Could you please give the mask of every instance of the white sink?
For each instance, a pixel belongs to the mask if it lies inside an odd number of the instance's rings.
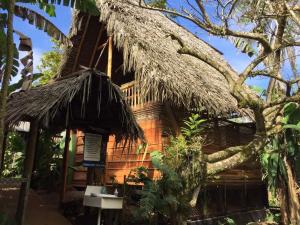
[[[87,186],[87,188],[84,197],[83,205],[87,206],[100,208],[103,209],[122,209],[123,205],[123,199],[122,197],[118,197],[114,195],[108,194],[102,194],[101,191],[104,188],[101,186]]]

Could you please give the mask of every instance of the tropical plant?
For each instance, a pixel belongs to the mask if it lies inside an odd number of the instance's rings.
[[[4,157],[3,169],[2,174],[5,177],[21,177],[22,175],[23,168],[24,152],[26,144],[24,138],[20,133],[16,132],[9,132],[8,134],[7,141],[7,145]]]
[[[164,154],[158,151],[151,152],[150,154],[153,166],[161,173],[160,179],[154,181],[149,178],[147,169],[143,167],[138,168],[136,172],[136,182],[145,184],[141,194],[141,199],[139,202],[139,207],[135,212],[136,217],[145,221],[148,221],[149,224],[159,224],[159,220],[164,224],[169,223],[173,225],[182,224],[189,214],[191,194],[195,187],[199,185],[201,181],[201,177],[198,177],[199,174],[204,172],[205,170],[199,162],[201,151],[202,140],[200,136],[203,129],[201,126],[205,121],[199,115],[193,114],[185,121],[184,120],[185,125],[182,129],[182,134],[177,137],[171,137],[170,145],[165,149]]]
[[[144,185],[143,190],[140,191],[141,198],[139,202],[139,207],[135,210],[133,214],[137,221],[135,222],[141,222],[145,224],[167,224],[169,223],[173,225],[182,224],[182,223],[188,215],[190,206],[189,205],[189,198],[184,192],[184,183],[181,177],[171,168],[164,164],[162,160],[162,156],[157,152],[152,154],[152,162],[155,167],[160,171],[161,175],[160,179],[156,181],[152,181],[148,176],[148,172],[146,168],[138,168],[138,177],[139,175],[138,183],[143,182]]]

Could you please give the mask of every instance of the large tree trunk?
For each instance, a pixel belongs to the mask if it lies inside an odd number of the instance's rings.
[[[284,158],[285,168],[286,166],[287,177],[286,179],[282,179],[281,183],[282,187],[279,191],[281,213],[282,219],[282,223],[284,224],[295,225],[299,225],[300,223],[300,204],[299,197],[297,191],[298,187],[296,177],[294,172],[293,171],[292,166],[288,160]]]
[[[13,17],[15,4],[15,0],[10,0],[9,3],[8,11],[7,28],[7,46],[6,63],[4,75],[2,81],[2,85],[0,93],[0,155],[2,155],[3,147],[4,134],[5,124],[6,109],[8,92],[8,88],[13,64],[13,53],[14,49],[13,34]],[[0,157],[0,169],[2,166],[2,160]]]

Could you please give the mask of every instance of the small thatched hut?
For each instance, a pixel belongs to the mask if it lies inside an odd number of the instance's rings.
[[[11,94],[8,100],[8,108],[6,120],[6,125],[11,128],[24,121],[30,122],[30,129],[27,141],[25,156],[23,177],[25,182],[22,183],[19,196],[19,200],[17,212],[17,219],[20,224],[24,224],[25,213],[30,185],[34,164],[34,160],[39,130],[44,129],[51,130],[55,133],[67,130],[66,134],[63,164],[63,178],[61,192],[61,203],[63,202],[66,190],[68,165],[67,163],[69,150],[70,134],[70,129],[78,129],[92,133],[101,134],[102,139],[99,151],[96,155],[104,162],[108,135],[114,135],[117,141],[126,140],[135,141],[138,139],[144,139],[143,132],[137,123],[133,114],[130,108],[127,104],[118,86],[112,83],[108,76],[94,70],[84,69],[55,80],[50,84],[44,86],[36,87],[26,91],[22,91]]]

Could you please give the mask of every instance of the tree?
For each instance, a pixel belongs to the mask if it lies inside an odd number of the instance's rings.
[[[254,115],[256,124],[256,134],[254,140],[245,146],[236,146],[205,156],[203,160],[206,164],[207,177],[232,168],[262,154],[266,148],[274,139],[277,135],[281,135],[286,132],[282,119],[286,105],[291,102],[296,104],[300,101],[299,84],[299,77],[296,64],[298,57],[295,50],[300,44],[299,40],[300,22],[300,6],[297,0],[278,0],[274,1],[248,0],[219,0],[215,1],[191,0],[177,1],[178,7],[174,9],[168,9],[158,0],[152,1],[151,5],[145,4],[140,0],[138,6],[146,9],[160,11],[166,14],[183,18],[191,22],[209,34],[231,41],[237,48],[251,57],[251,61],[240,74],[224,61],[215,61],[194,50],[179,37],[171,34],[174,40],[178,41],[181,47],[178,51],[179,54],[186,54],[204,61],[221,73],[228,82],[231,94],[235,97],[241,107],[251,109]],[[295,162],[286,151],[281,151],[282,165],[287,175],[282,181],[282,185],[278,187],[277,191],[281,198],[281,204],[282,216],[284,224],[300,224],[299,198],[295,173]],[[246,79],[260,76],[269,78],[269,83],[265,99],[258,96],[245,83]],[[289,61],[294,76],[288,76],[285,67]],[[200,186],[195,191],[191,204],[195,205]],[[154,3],[159,3],[158,7]]]
[[[51,51],[47,52],[42,55],[41,61],[37,68],[41,72],[42,76],[41,75],[40,82],[41,84],[45,84],[49,82],[50,80],[54,78],[55,75],[57,75],[59,68],[60,63],[62,59],[62,50],[59,43],[55,40],[53,39],[54,46],[53,46]]]

